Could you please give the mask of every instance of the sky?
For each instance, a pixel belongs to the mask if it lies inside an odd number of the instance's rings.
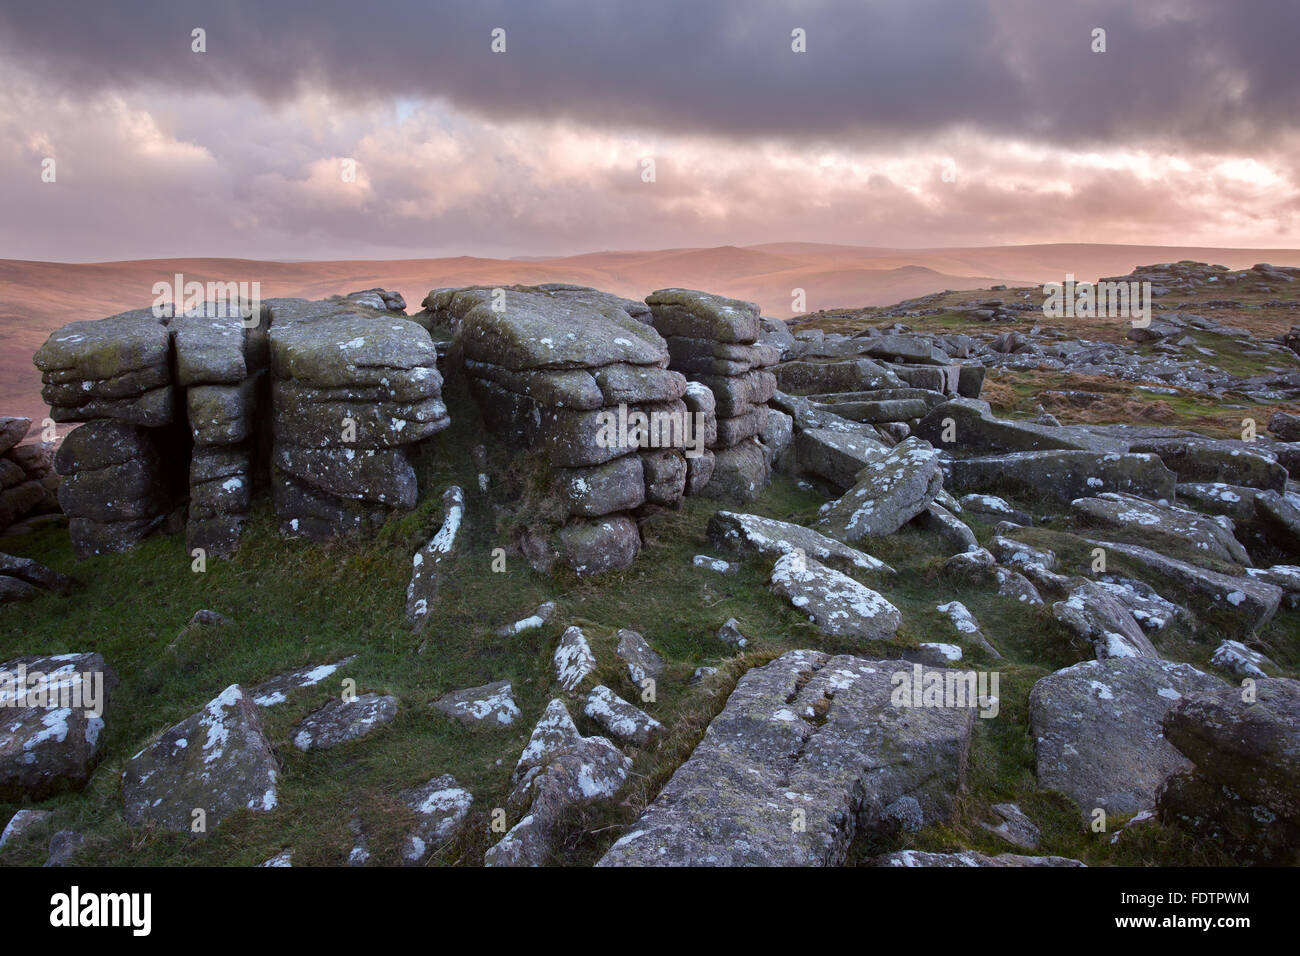
[[[544,256],[586,252],[803,241],[893,247],[1085,242],[1271,247],[1300,246],[1300,4],[1294,0],[751,0],[368,2],[362,0],[37,2],[0,0],[0,258],[85,261],[194,256],[303,259]]]

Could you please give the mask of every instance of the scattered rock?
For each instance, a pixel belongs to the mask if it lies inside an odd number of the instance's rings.
[[[513,724],[521,713],[514,700],[510,681],[503,680],[476,687],[451,692],[435,700],[432,707],[470,727],[496,728]]]
[[[772,590],[809,618],[826,634],[837,637],[852,637],[867,640],[890,640],[902,622],[901,612],[879,594],[840,572],[825,566],[799,552],[791,552],[778,559],[773,568],[770,580]]]
[[[368,735],[394,719],[397,713],[397,698],[369,692],[354,698],[336,698],[304,719],[294,733],[293,742],[298,749],[304,751],[329,749],[343,743]]]

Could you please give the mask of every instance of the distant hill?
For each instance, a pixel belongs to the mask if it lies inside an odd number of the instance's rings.
[[[695,288],[758,302],[769,316],[790,318],[793,289],[804,289],[807,310],[887,304],[946,289],[980,289],[996,284],[1027,285],[1062,278],[1068,271],[1081,280],[1126,273],[1139,264],[1192,259],[1242,268],[1264,260],[1280,265],[1300,265],[1300,250],[1278,250],[1076,244],[920,249],[899,249],[793,242],[740,247],[688,248],[646,251],[604,251],[564,257],[528,259],[451,258],[378,261],[286,262],[207,258],[164,259],[82,264],[0,260],[0,414],[45,415],[31,356],[52,330],[69,321],[95,318],[152,303],[152,284],[182,272],[188,281],[261,281],[262,295],[316,298],[377,286],[402,292],[413,312],[431,287],[564,281],[594,286],[636,299],[667,285]]]

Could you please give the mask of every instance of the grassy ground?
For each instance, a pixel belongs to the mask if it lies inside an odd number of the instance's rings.
[[[634,755],[634,778],[618,804],[577,815],[556,854],[557,863],[591,863],[644,807],[694,746],[743,671],[796,647],[892,657],[920,641],[956,641],[955,632],[934,605],[957,598],[968,606],[1001,652],[1001,715],[977,722],[965,789],[952,822],[914,835],[859,840],[851,861],[897,848],[1009,850],[979,827],[993,803],[1017,800],[1044,831],[1043,852],[1079,857],[1093,864],[1218,863],[1211,850],[1157,824],[1118,841],[1082,830],[1078,808],[1061,795],[1037,790],[1026,711],[1029,688],[1050,671],[1092,656],[1043,608],[1030,608],[945,579],[939,569],[949,550],[910,526],[868,548],[900,571],[896,579],[861,578],[902,609],[905,625],[888,645],[829,639],[765,588],[770,561],[748,560],[737,574],[724,576],[691,565],[694,553],[715,553],[704,533],[717,504],[697,497],[647,523],[643,554],[629,569],[593,580],[535,574],[518,555],[493,573],[493,548],[509,548],[531,462],[489,443],[493,474],[506,476],[487,498],[478,494],[469,449],[485,435],[475,410],[452,388],[453,428],[431,440],[416,463],[422,485],[418,510],[390,522],[375,536],[318,544],[280,538],[268,500],[258,500],[237,557],[194,574],[181,536],[156,536],[128,554],[76,562],[65,530],[49,529],[4,541],[4,549],[74,574],[83,585],[71,599],[46,596],[0,611],[0,660],[23,654],[98,650],[122,679],[110,703],[103,760],[86,789],[46,800],[56,829],[74,828],[88,837],[83,862],[104,865],[251,865],[289,848],[296,865],[342,865],[354,841],[347,822],[355,810],[364,822],[374,862],[397,863],[401,835],[415,822],[397,792],[449,772],[476,796],[470,823],[461,839],[435,853],[432,864],[479,865],[490,842],[490,812],[505,803],[515,762],[546,702],[557,693],[549,656],[565,625],[583,626],[601,663],[600,679],[631,701],[639,698],[614,652],[616,629],[638,629],[668,661],[655,702],[641,704],[670,729],[663,741]],[[351,655],[357,659],[337,676],[356,678],[358,690],[395,694],[401,703],[397,720],[369,737],[325,752],[301,753],[289,742],[300,719],[339,692],[331,681],[300,692],[262,718],[283,767],[277,811],[232,815],[204,839],[124,826],[119,781],[125,761],[159,732],[190,715],[232,682],[250,685],[298,667]],[[402,614],[411,556],[438,528],[440,492],[452,482],[469,492],[469,517],[426,633],[413,635]],[[430,709],[430,702],[451,689],[509,678],[524,716],[510,729],[474,732]],[[824,498],[779,475],[750,511],[810,524]],[[1264,634],[1265,644],[1291,675],[1300,667],[1300,612],[1285,611]],[[560,610],[550,626],[515,638],[496,638],[494,628],[523,616],[544,600],[556,601]],[[1174,633],[1160,642],[1170,656],[1206,667],[1214,635]],[[1043,387],[1074,388],[1056,379],[999,379],[1004,405],[1016,412]],[[731,616],[752,640],[746,655],[729,658],[713,634]],[[0,863],[37,865],[45,859],[44,840],[5,849]],[[197,609],[211,608],[231,619],[227,626],[181,632]],[[687,679],[701,665],[719,666],[718,674],[694,686]],[[569,709],[585,733],[598,732],[571,700]],[[993,666],[977,649],[966,650],[972,667]],[[21,807],[0,802],[0,821]],[[974,523],[982,540],[993,528]]]

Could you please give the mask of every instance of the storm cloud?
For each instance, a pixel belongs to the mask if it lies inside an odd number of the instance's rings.
[[[349,2],[322,0],[76,4],[48,2],[0,6],[0,196],[9,214],[0,229],[2,255],[59,258],[238,253],[257,256],[515,254],[801,238],[882,244],[1198,240],[1291,245],[1300,211],[1298,133],[1300,5],[1288,0],[1093,0],[938,0],[822,2],[660,0],[654,3]],[[47,156],[58,159],[59,189],[41,192],[36,170]],[[357,182],[339,184],[339,164],[357,161]],[[653,189],[639,176],[646,157],[657,162]],[[195,28],[206,33],[206,53],[190,50]],[[807,53],[791,50],[794,29],[805,31]],[[505,30],[505,53],[490,49],[496,28]],[[1096,28],[1105,29],[1105,53],[1091,50]]]

